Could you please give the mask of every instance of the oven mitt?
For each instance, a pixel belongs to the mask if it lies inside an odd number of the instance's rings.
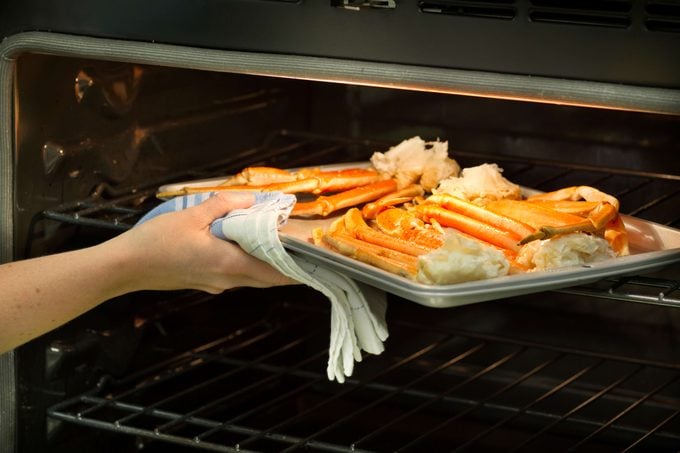
[[[342,383],[353,373],[354,363],[362,360],[361,350],[374,354],[380,354],[384,349],[383,343],[388,336],[385,319],[386,305],[386,294],[381,290],[355,281],[341,274],[313,263],[301,256],[289,254],[279,240],[278,229],[285,224],[296,201],[295,196],[276,192],[256,193],[256,203],[249,208],[233,210],[224,217],[213,221],[210,230],[215,236],[238,243],[246,252],[272,265],[285,275],[322,293],[331,301],[331,330],[327,371],[328,378]],[[145,215],[138,224],[158,215],[184,209],[200,203],[214,194],[214,192],[181,196],[166,201]]]

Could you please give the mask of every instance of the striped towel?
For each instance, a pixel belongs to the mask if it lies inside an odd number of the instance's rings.
[[[289,254],[284,248],[278,237],[278,229],[285,224],[296,201],[295,196],[278,192],[256,193],[256,203],[249,208],[234,210],[224,217],[214,221],[211,226],[211,233],[220,238],[236,242],[248,253],[268,263],[285,275],[324,294],[331,301],[331,319],[329,353],[327,372],[328,378],[342,383],[353,373],[354,363],[362,360],[362,350],[372,354],[382,354],[388,334],[385,320],[386,296],[383,291],[355,281],[341,274],[313,263],[301,256]],[[177,211],[199,204],[214,194],[214,192],[181,196],[166,201],[145,215],[138,224],[160,214]]]

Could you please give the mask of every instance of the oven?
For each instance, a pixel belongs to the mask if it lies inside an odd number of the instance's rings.
[[[253,164],[285,168],[362,161],[412,136],[449,141],[450,155],[465,167],[494,161],[509,180],[545,191],[572,185],[593,185],[619,198],[623,213],[680,229],[680,7],[675,1],[566,2],[542,0],[284,0],[64,2],[6,0],[0,8],[0,200],[2,204],[0,257],[3,262],[70,250],[101,242],[129,228],[159,202],[154,195],[161,184],[231,174]],[[232,290],[216,296],[190,291],[133,293],[113,300],[0,357],[0,443],[7,452],[250,451],[382,452],[387,451],[677,451],[680,447],[680,265],[668,264],[659,269],[607,278],[587,284],[447,308],[434,308],[388,293],[387,323],[390,334],[382,354],[365,356],[342,385],[326,377],[330,307],[324,295],[303,286]]]

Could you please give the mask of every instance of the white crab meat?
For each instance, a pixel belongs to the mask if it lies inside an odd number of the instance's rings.
[[[452,176],[442,180],[439,184],[432,192],[436,194],[448,194],[478,204],[482,204],[486,201],[501,199],[521,199],[521,190],[520,186],[511,182],[501,175],[503,170],[497,165],[486,163],[478,166],[465,168],[460,172],[460,176]]]
[[[544,240],[533,241],[523,246],[517,256],[517,262],[532,270],[545,270],[571,266],[578,266],[585,265],[608,259],[614,258],[616,255],[606,240],[598,236],[582,233],[572,233]]]
[[[430,191],[437,185],[439,181],[459,173],[460,167],[456,161],[448,156],[448,142],[433,141],[427,142],[417,136],[406,140],[392,147],[386,152],[375,152],[370,159],[372,165],[380,173],[397,180],[398,187],[402,188],[412,184],[420,184],[426,191]]]
[[[453,232],[447,232],[443,246],[429,253],[419,256],[417,280],[422,283],[444,285],[491,278],[508,274],[510,266],[504,254],[498,250]]]

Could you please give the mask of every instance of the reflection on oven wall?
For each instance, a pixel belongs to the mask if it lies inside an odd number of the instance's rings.
[[[521,158],[680,176],[680,163],[676,158],[680,145],[680,122],[677,117],[536,104],[352,86],[33,55],[26,55],[18,62],[17,87],[19,112],[17,150],[18,255],[26,257],[101,240],[112,233],[61,225],[39,216],[44,209],[101,192],[110,198],[132,187],[144,188],[183,176],[236,171],[246,165],[261,163],[290,166],[359,160],[415,134],[449,141],[452,156],[466,166],[487,160],[509,162],[508,177],[546,189],[588,179],[623,189],[623,206],[639,206],[640,197],[661,195],[674,181],[643,184],[642,194],[626,192],[622,186],[639,177],[625,173],[611,179],[588,171],[563,173],[559,170],[527,167],[515,162]],[[28,405],[34,404],[36,414],[58,400],[95,386],[99,376],[124,380],[130,370],[136,371],[190,347],[198,347],[237,325],[240,319],[231,319],[226,325],[208,325],[208,319],[243,318],[245,324],[262,317],[270,329],[279,319],[263,301],[276,301],[275,307],[296,306],[306,299],[323,308],[324,301],[308,291],[283,290],[226,294],[223,300],[195,300],[191,294],[172,301],[156,294],[135,295],[118,300],[27,346],[24,355],[49,353],[32,373],[35,380],[49,378],[40,391],[51,396],[49,401],[35,402],[36,395],[24,395]],[[479,333],[578,349],[593,348],[613,355],[632,350],[631,356],[677,364],[680,311],[548,293],[461,308],[438,322],[440,329],[474,329]],[[79,432],[72,427],[51,419],[29,424],[57,443]],[[678,227],[677,202],[672,199],[651,210],[655,219]],[[418,317],[426,327],[429,313],[395,297],[390,302],[394,313]],[[164,451],[164,447],[142,437],[135,440],[137,448]],[[395,328],[394,343],[409,343],[410,337]],[[311,406],[319,394],[295,401],[303,408]],[[677,265],[660,273],[678,280]],[[453,377],[475,369],[473,365],[451,371]],[[248,312],[243,300],[259,300]],[[365,371],[380,367],[376,362],[367,361]],[[199,335],[189,328],[191,324],[203,326]],[[421,372],[433,364],[423,358]],[[589,333],[582,336],[573,333],[578,327]],[[338,392],[322,386],[321,394]],[[602,324],[608,325],[608,331],[597,333]],[[344,146],[331,146],[337,138]]]

